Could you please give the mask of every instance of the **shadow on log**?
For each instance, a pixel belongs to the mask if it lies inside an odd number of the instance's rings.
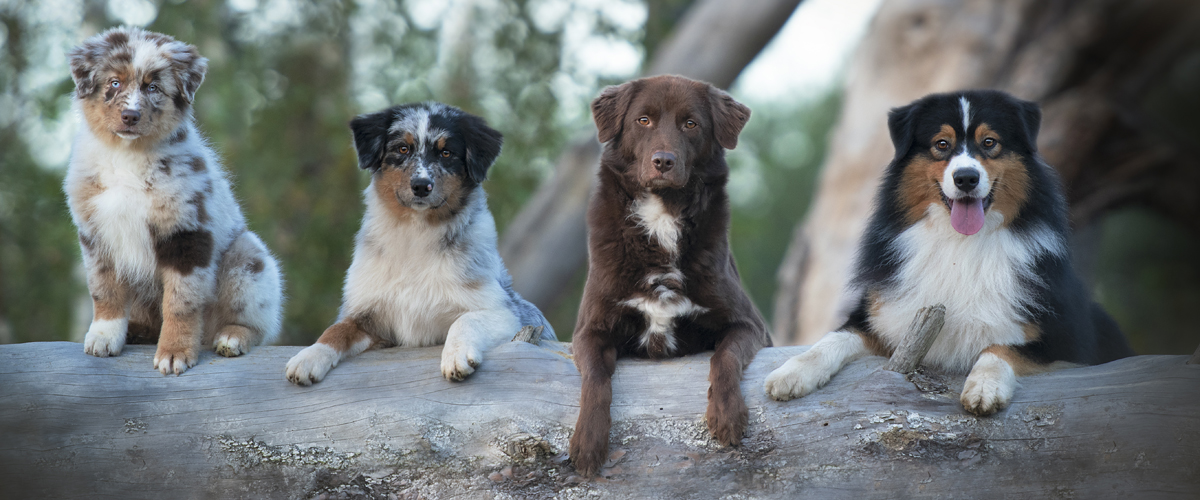
[[[817,393],[784,404],[768,400],[760,387],[766,373],[808,347],[766,348],[748,369],[744,385],[751,421],[743,447],[728,449],[712,441],[703,422],[708,365],[707,354],[663,361],[623,360],[614,380],[612,455],[598,480],[582,481],[566,461],[565,452],[577,411],[579,378],[565,344],[512,342],[497,348],[467,382],[449,383],[438,374],[440,348],[374,350],[344,363],[323,382],[306,389],[284,381],[283,365],[300,347],[260,347],[246,357],[229,359],[205,353],[196,367],[179,377],[163,377],[151,369],[152,346],[128,346],[120,357],[104,359],[84,355],[78,343],[0,345],[0,498],[128,498],[169,491],[171,496],[225,498],[573,498],[791,498],[798,494],[822,498],[882,498],[911,497],[1111,498],[1153,493],[1163,497],[1192,497],[1200,486],[1200,366],[1184,364],[1188,356],[1145,356],[1025,378],[1009,408],[987,419],[966,414],[957,401],[963,378],[938,376],[942,385],[923,392],[898,373],[883,370],[886,359],[871,357],[851,364]]]

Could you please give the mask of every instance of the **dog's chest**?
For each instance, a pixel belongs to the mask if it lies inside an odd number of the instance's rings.
[[[369,315],[370,323],[377,326],[375,333],[403,346],[427,346],[443,343],[451,325],[463,314],[470,311],[504,307],[504,293],[491,267],[472,254],[473,244],[458,248],[445,248],[441,243],[442,232],[439,228],[420,225],[388,226],[375,217],[364,224],[364,232],[356,247],[353,261],[347,275],[345,290],[345,314]]]
[[[85,179],[72,179],[69,188],[72,210],[79,214],[88,214],[78,217],[80,225],[98,243],[122,275],[134,279],[145,279],[154,275],[156,268],[152,231],[169,232],[179,219],[179,198],[185,198],[178,182],[154,168],[152,159],[142,155],[115,154],[97,156],[95,167]]]
[[[1038,279],[1033,271],[1036,258],[1042,253],[1055,250],[1053,234],[1048,232],[1022,235],[1000,226],[1002,217],[996,212],[988,214],[984,229],[975,235],[965,236],[954,231],[944,210],[932,210],[927,217],[901,234],[895,243],[901,257],[901,264],[892,286],[880,291],[875,303],[870,305],[870,325],[892,348],[899,345],[916,313],[921,307],[942,304],[946,307],[945,326],[926,357],[926,363],[957,371],[968,371],[982,350],[993,344],[1014,345],[1025,343],[1025,323],[1034,299],[1028,283]]]
[[[646,327],[639,335],[638,345],[651,357],[662,357],[672,355],[677,348],[675,330],[678,319],[704,314],[708,309],[694,303],[686,294],[685,275],[677,268],[681,227],[680,219],[668,211],[659,197],[651,194],[646,194],[634,201],[631,206],[630,219],[641,231],[646,243],[661,249],[666,261],[655,267],[646,266],[649,270],[633,288],[636,292],[630,297],[622,301],[621,305],[637,310],[643,315]]]

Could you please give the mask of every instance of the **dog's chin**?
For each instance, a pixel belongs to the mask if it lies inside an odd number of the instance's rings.
[[[435,210],[442,207],[446,202],[446,198],[440,198],[435,200],[427,199],[409,199],[407,200],[397,195],[396,198],[400,205],[418,212],[421,212],[429,210]]]
[[[656,190],[679,189],[683,187],[687,183],[662,177],[655,177],[644,181],[642,183],[643,188],[647,190]]]

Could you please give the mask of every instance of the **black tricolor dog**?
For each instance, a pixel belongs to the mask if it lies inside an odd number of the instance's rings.
[[[1006,407],[1017,384],[1016,377],[1050,369],[1054,363],[1098,364],[1133,354],[1115,323],[1090,297],[1070,266],[1067,208],[1057,174],[1037,155],[1036,138],[1042,116],[1037,105],[998,91],[968,91],[928,96],[889,113],[889,126],[896,153],[884,176],[874,212],[860,246],[854,287],[860,297],[846,324],[770,374],[764,385],[769,396],[782,401],[802,396],[825,384],[845,363],[869,353],[887,356],[899,345],[918,308],[941,303],[946,307],[946,325],[925,359],[926,364],[957,372],[969,372],[960,400],[966,409],[982,416]]]

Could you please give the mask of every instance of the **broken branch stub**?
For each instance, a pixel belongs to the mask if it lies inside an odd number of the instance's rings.
[[[945,323],[945,307],[941,304],[921,308],[914,317],[908,332],[901,344],[895,351],[886,366],[887,370],[908,375],[914,373],[940,333]]]

